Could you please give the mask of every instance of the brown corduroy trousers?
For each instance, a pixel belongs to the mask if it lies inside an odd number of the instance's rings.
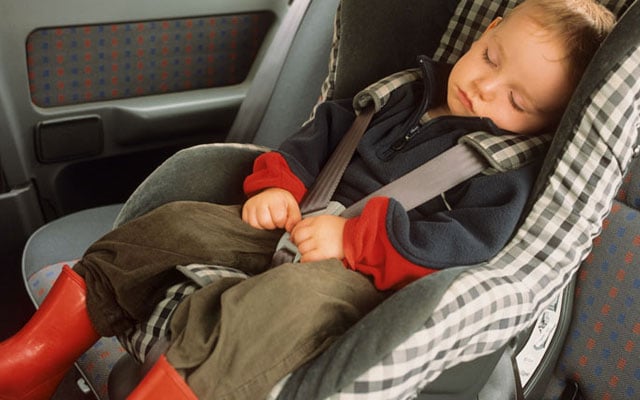
[[[345,268],[339,260],[333,259],[312,263],[286,264],[270,269],[271,256],[282,232],[257,230],[240,221],[240,206],[225,206],[200,202],[173,202],[160,207],[115,229],[93,244],[74,268],[87,282],[87,305],[91,319],[97,331],[105,337],[120,334],[147,318],[169,287],[186,279],[175,267],[195,263],[218,265],[235,268],[252,276],[247,279],[224,278],[198,290],[183,301],[173,314],[170,324],[171,344],[166,354],[170,363],[184,375],[193,391],[202,399],[263,399],[275,384],[290,372],[321,352],[358,320],[385,298],[365,276]]]

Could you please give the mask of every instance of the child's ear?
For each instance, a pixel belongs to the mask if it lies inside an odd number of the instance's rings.
[[[496,17],[490,24],[486,29],[485,32],[487,32],[491,30],[500,24],[503,19],[502,17]]]

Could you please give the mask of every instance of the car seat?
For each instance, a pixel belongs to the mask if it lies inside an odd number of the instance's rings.
[[[469,362],[498,354],[526,332],[571,280],[597,233],[633,156],[638,134],[638,48],[631,38],[637,38],[638,6],[634,4],[587,72],[556,134],[536,187],[530,210],[521,227],[506,248],[492,260],[472,268],[457,268],[422,279],[399,292],[355,326],[344,338],[319,357],[285,379],[273,392],[273,398],[323,398],[327,397],[408,398],[419,395],[423,398],[468,398],[459,390],[462,383],[468,383]],[[441,9],[451,13],[442,41],[450,45],[436,51],[436,58],[454,61],[473,37],[467,24],[483,25],[515,2],[462,1],[454,7],[447,2]],[[168,172],[174,176],[184,169],[188,158],[200,163],[211,147],[241,164],[261,150],[251,146],[212,145],[181,152],[159,169],[137,190],[118,217],[118,223],[136,215],[149,200],[158,197],[151,189],[159,183],[158,175]],[[346,18],[348,6],[362,11],[363,2],[343,0],[339,31],[346,41],[348,31],[360,25]],[[335,96],[345,87],[337,77],[326,86],[325,98]],[[220,179],[235,180],[240,170],[231,168]],[[441,297],[427,296],[434,287],[446,288]],[[611,7],[619,13],[624,7],[624,2],[612,2]],[[410,307],[415,313],[398,313],[397,309]],[[41,271],[24,276],[38,280]],[[382,7],[378,2],[366,2],[371,8]],[[176,196],[188,195],[191,199],[192,193],[180,192]],[[485,365],[496,365],[495,357]],[[373,331],[369,326],[385,326]],[[411,14],[411,6],[403,9]],[[381,52],[394,47],[384,46]]]

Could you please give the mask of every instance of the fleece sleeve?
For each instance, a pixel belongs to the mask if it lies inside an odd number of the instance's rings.
[[[513,234],[522,213],[538,166],[530,166],[514,171],[488,176],[478,176],[448,192],[447,199],[452,209],[433,212],[425,212],[419,208],[408,214],[396,200],[385,198],[375,198],[369,201],[360,216],[346,222],[344,234],[345,265],[350,268],[372,277],[376,287],[382,290],[399,288],[423,276],[444,268],[476,264],[487,260],[501,250]]]
[[[316,177],[351,124],[355,116],[350,106],[350,101],[344,100],[324,103],[317,108],[314,120],[304,126],[280,145],[278,150],[262,154],[254,161],[253,172],[245,179],[243,188],[245,193],[249,196],[269,187],[280,187],[292,193],[299,203],[308,188],[312,186]]]
[[[381,290],[398,289],[419,278],[434,272],[434,269],[414,264],[398,252],[391,243],[386,232],[386,220],[390,199],[382,197],[375,197],[368,202],[360,216],[349,219],[345,225],[344,232],[344,262],[347,267],[372,277],[375,287]]]
[[[243,189],[246,195],[250,196],[267,188],[277,187],[289,191],[299,203],[307,190],[305,186],[299,178],[292,172],[283,156],[279,152],[272,151],[264,153],[257,157],[254,162],[252,174],[246,177],[243,184]]]

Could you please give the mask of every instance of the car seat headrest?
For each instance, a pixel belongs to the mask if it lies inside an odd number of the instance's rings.
[[[415,67],[417,55],[426,55],[439,62],[454,63],[470,47],[493,19],[504,14],[522,0],[398,0],[391,2],[384,0],[342,0],[337,11],[334,24],[334,36],[329,59],[329,73],[323,84],[319,101],[351,97],[370,84],[399,71]],[[602,2],[618,16],[629,6],[630,0],[608,0]]]
[[[348,0],[341,3],[337,16],[337,37],[339,41],[337,49],[338,68],[336,72],[334,98],[349,98],[367,85],[395,72],[416,66],[416,55],[423,54],[432,56],[436,49],[449,20],[455,9],[456,1],[411,1],[405,0],[390,2],[386,0]]]
[[[498,2],[489,0],[475,1],[465,1],[449,0],[429,1],[403,0],[391,2],[384,0],[342,0],[336,15],[333,46],[330,58],[329,75],[323,86],[322,100],[352,97],[369,84],[393,73],[416,66],[416,56],[426,55],[440,61],[452,63],[464,53],[482,30],[490,21],[515,5],[518,0],[509,0]]]

